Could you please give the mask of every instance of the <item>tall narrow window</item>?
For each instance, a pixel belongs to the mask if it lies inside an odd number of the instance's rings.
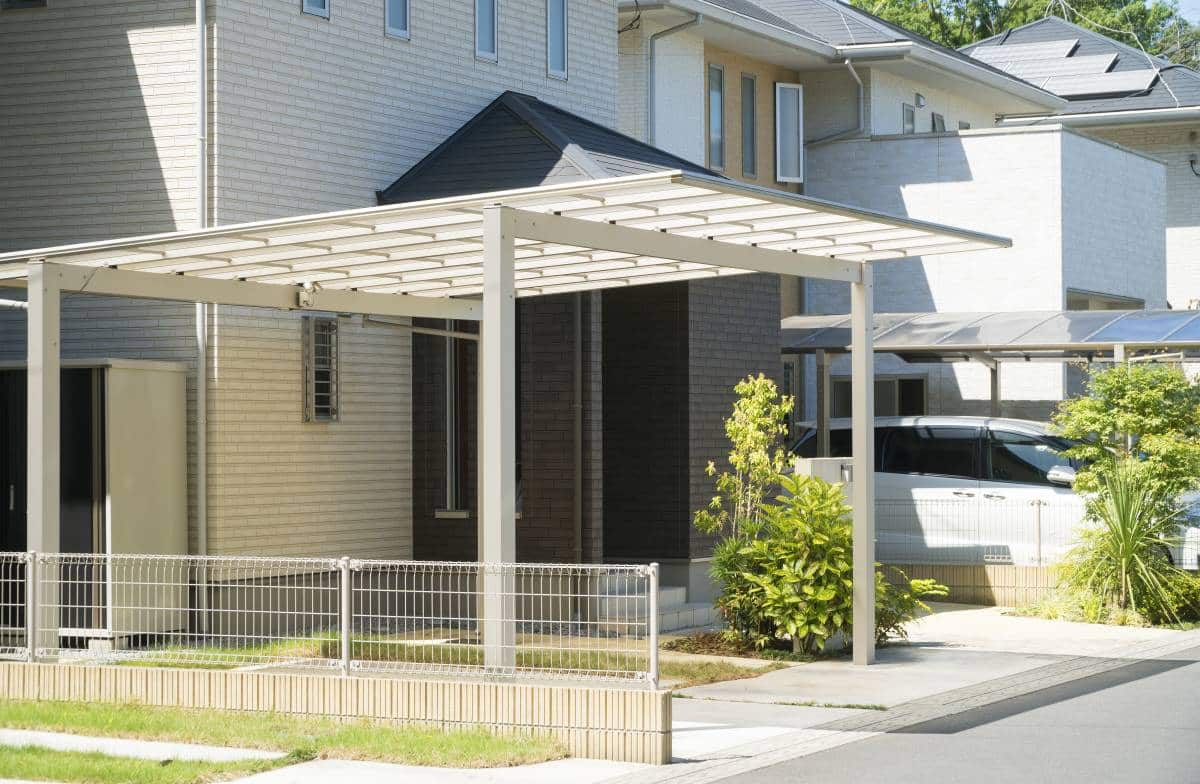
[[[803,85],[796,84],[778,83],[776,89],[776,179],[780,182],[803,182],[804,177],[803,114]]]
[[[302,0],[302,12],[308,14],[319,16],[325,18],[329,18],[330,14],[330,7],[329,9],[330,0]]]
[[[708,71],[708,162],[710,168],[717,169],[723,169],[725,165],[725,140],[724,111],[725,101],[724,72],[721,66],[709,64]]]
[[[752,178],[757,176],[757,123],[756,78],[752,75],[742,74],[741,79],[741,131],[742,173],[744,177]]]
[[[336,421],[338,417],[338,323],[337,318],[319,317],[308,317],[303,320],[304,374],[304,421]]]
[[[475,0],[475,50],[477,58],[494,61],[498,60],[497,32],[498,0]]]
[[[409,0],[385,0],[385,30],[388,35],[404,38],[410,38],[409,13]]]
[[[916,132],[915,111],[915,107],[909,104],[902,104],[902,134],[913,134]]]
[[[547,69],[548,75],[554,78],[567,79],[567,65],[568,13],[567,0],[546,0],[547,36]]]
[[[931,116],[931,131],[935,133],[944,133],[946,130],[945,120],[943,115],[934,112]]]

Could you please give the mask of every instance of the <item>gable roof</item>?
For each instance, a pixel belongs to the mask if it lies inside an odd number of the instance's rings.
[[[641,142],[528,95],[507,91],[498,97],[387,188],[377,194],[380,204],[405,202],[672,170],[715,176],[712,172],[680,157]]]
[[[1113,95],[1074,96],[1064,95],[1070,103],[1059,114],[1077,114],[1154,109],[1170,109],[1180,106],[1200,106],[1200,73],[1155,56],[1148,57],[1139,49],[1055,16],[1049,16],[964,47],[962,52],[973,55],[980,47],[1021,46],[1006,66],[1018,68],[1040,56],[1024,45],[1073,40],[1078,42],[1067,59],[1108,55],[1117,57],[1108,72],[1125,72],[1158,69],[1159,73],[1148,89],[1137,92]]]

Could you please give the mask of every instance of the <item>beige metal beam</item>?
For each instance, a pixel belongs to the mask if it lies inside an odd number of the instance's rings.
[[[299,309],[386,316],[444,318],[467,320],[479,320],[483,306],[476,300],[435,298],[336,290],[307,290],[293,286],[124,270],[46,263],[45,267],[58,269],[62,290],[104,295],[189,302],[260,307],[288,310]]]
[[[874,418],[873,281],[871,265],[863,267],[863,281],[851,285],[852,444],[853,472],[851,488],[853,516],[853,662],[858,665],[869,665],[875,661],[875,536],[874,469]]]
[[[60,333],[61,269],[56,265],[33,262],[29,264],[28,289],[27,378],[27,549],[45,552],[58,552],[60,548],[60,387],[61,380]]]
[[[769,273],[795,275],[847,282],[859,282],[862,278],[862,263],[803,253],[764,249],[749,245],[715,241],[700,237],[681,236],[666,232],[632,228],[596,221],[584,220],[503,207],[513,214],[515,236],[520,238],[672,260]]]

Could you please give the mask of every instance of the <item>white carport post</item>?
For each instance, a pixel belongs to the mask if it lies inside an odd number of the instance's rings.
[[[60,544],[60,334],[61,281],[57,267],[35,260],[28,263],[27,395],[27,549],[42,552],[58,552]]]
[[[874,393],[873,302],[873,281],[871,264],[863,262],[861,282],[851,283],[852,445],[853,470],[851,488],[851,504],[853,511],[853,662],[857,665],[869,665],[875,661],[875,550],[874,483]]]
[[[479,405],[480,419],[477,427],[479,440],[478,557],[484,563],[481,620],[485,669],[512,669],[515,665],[515,579],[511,569],[499,570],[495,565],[515,562],[516,428],[516,367],[515,360],[516,318],[513,223],[510,210],[500,206],[483,207],[483,311],[480,329]]]

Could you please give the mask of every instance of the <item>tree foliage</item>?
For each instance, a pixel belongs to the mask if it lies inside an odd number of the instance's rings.
[[[725,432],[731,446],[728,456],[728,470],[719,471],[715,462],[709,461],[707,475],[716,477],[716,493],[707,507],[695,512],[694,523],[699,530],[708,533],[727,533],[735,537],[741,536],[746,526],[755,526],[760,522],[763,505],[775,490],[777,477],[787,467],[787,454],[782,442],[788,431],[787,418],[794,404],[793,397],[780,395],[775,383],[762,374],[741,380],[735,387],[737,398],[731,415],[725,422]]]
[[[1054,0],[850,0],[851,4],[949,47],[958,48],[1050,15],[1056,15],[1137,48],[1143,47],[1150,53],[1193,68],[1200,66],[1200,29],[1186,20],[1181,14],[1176,0],[1068,0],[1066,5]]]
[[[1054,417],[1055,428],[1062,436],[1084,442],[1067,453],[1087,463],[1079,473],[1076,488],[1089,492],[1101,491],[1101,478],[1112,471],[1122,457],[1136,457],[1147,465],[1147,480],[1156,496],[1170,502],[1181,493],[1194,489],[1200,481],[1200,387],[1190,381],[1178,365],[1137,363],[1115,365],[1092,374],[1087,384],[1087,395],[1062,401]]]

